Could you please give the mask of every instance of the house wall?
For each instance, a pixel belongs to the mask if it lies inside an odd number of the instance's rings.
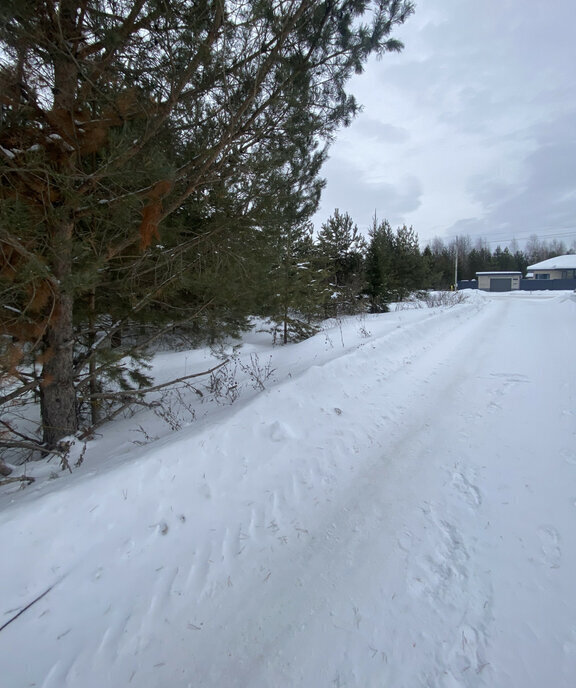
[[[576,270],[571,269],[569,270],[532,270],[534,280],[535,279],[543,279],[538,275],[549,275],[548,279],[554,280],[557,279],[571,279],[576,278]]]

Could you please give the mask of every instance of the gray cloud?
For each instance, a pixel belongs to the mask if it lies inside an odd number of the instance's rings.
[[[405,128],[360,115],[355,125],[355,129],[360,135],[377,140],[386,144],[399,144],[406,143],[410,137],[409,131]]]
[[[349,213],[360,229],[366,232],[370,225],[375,211],[379,220],[388,219],[394,226],[404,223],[406,215],[418,208],[421,202],[422,190],[421,182],[415,177],[403,177],[393,184],[386,181],[369,178],[363,171],[348,161],[337,158],[331,158],[326,165],[326,171],[330,178],[330,184],[323,194],[320,212],[317,217],[317,227],[332,214],[335,208]]]
[[[570,115],[541,124],[534,128],[533,139],[540,145],[526,157],[523,164],[525,178],[523,183],[505,184],[493,181],[489,176],[470,180],[470,193],[481,205],[484,211],[484,217],[478,219],[478,224],[488,235],[496,229],[507,229],[514,235],[540,234],[544,236],[567,235],[567,230],[576,226],[576,111]],[[461,225],[455,224],[449,231],[461,230]]]
[[[465,233],[500,237],[537,232],[546,237],[572,229],[576,238],[576,71],[576,42],[573,38],[574,14],[573,0],[556,0],[552,5],[511,0],[485,4],[470,0],[430,0],[417,6],[416,14],[396,33],[405,44],[404,52],[371,62],[364,73],[350,85],[365,109],[355,124],[340,134],[324,171],[328,181],[322,204],[322,214],[336,206],[349,211],[360,225],[376,208],[383,218],[413,224],[421,237]]]

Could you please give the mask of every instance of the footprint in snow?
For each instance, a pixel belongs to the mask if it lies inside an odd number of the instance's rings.
[[[474,627],[465,624],[458,628],[454,636],[454,643],[448,654],[448,665],[454,678],[461,680],[466,677],[468,671],[471,676],[478,676],[488,664],[483,659],[483,643],[480,635]]]
[[[280,442],[286,440],[295,438],[295,434],[291,428],[287,424],[280,421],[275,421],[270,425],[269,430],[269,435],[272,441],[276,442]]]
[[[482,502],[482,497],[479,489],[474,485],[460,472],[455,472],[452,478],[452,483],[457,490],[464,496],[469,504],[474,507],[479,507]]]
[[[397,543],[400,549],[406,552],[410,552],[412,545],[412,534],[409,530],[405,530],[400,533],[397,539]]]
[[[551,526],[541,526],[538,530],[538,535],[540,542],[540,547],[542,555],[541,563],[547,565],[551,568],[560,568],[561,550],[559,542],[559,535],[556,529]]]

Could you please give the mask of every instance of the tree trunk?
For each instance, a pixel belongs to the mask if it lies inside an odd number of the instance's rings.
[[[63,281],[70,275],[72,263],[71,250],[73,222],[69,221],[54,228],[53,237],[54,260],[53,272],[58,284],[58,291],[54,294],[53,311],[44,337],[45,349],[40,391],[41,416],[43,429],[43,441],[47,448],[54,448],[60,439],[75,432],[78,427],[74,378],[74,366],[73,295],[67,292]]]
[[[95,396],[101,391],[98,378],[96,358],[93,351],[97,336],[95,312],[96,314],[96,303],[95,290],[91,291],[89,303],[89,321],[88,344],[91,355],[89,361],[89,385],[90,397],[91,423],[94,427],[101,421],[101,401]]]
[[[73,341],[72,318],[72,297],[62,295],[58,308],[58,312],[48,330],[46,337],[48,348],[46,353],[47,359],[43,365],[40,391],[41,413],[43,429],[43,440],[47,448],[54,448],[62,437],[72,434],[78,429],[76,406],[76,397],[73,376]]]
[[[74,208],[69,206],[68,215],[64,218],[60,215],[62,209],[51,208],[47,216],[47,235],[49,239],[49,258],[54,279],[52,311],[44,338],[44,358],[41,385],[41,414],[43,430],[43,442],[47,448],[54,448],[60,439],[77,431],[78,425],[74,379],[74,341],[73,320],[74,296],[70,282],[73,267],[72,248],[74,229]],[[59,4],[56,20],[58,26],[55,41],[50,47],[54,70],[54,112],[74,113],[78,82],[78,66],[72,56],[76,46],[76,18],[77,4],[75,0],[63,0]],[[65,187],[74,176],[77,152],[73,149],[65,151],[58,165],[63,188],[57,188],[58,192],[71,190]]]

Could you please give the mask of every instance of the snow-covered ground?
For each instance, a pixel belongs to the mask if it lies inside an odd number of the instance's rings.
[[[246,387],[232,406],[173,397],[172,426],[148,412],[112,424],[88,446],[82,466],[53,480],[54,463],[31,466],[38,479],[29,488],[3,487],[0,498],[0,684],[4,688],[101,688],[274,687],[443,688],[482,686],[489,688],[573,688],[576,682],[576,295],[563,292],[489,294],[470,292],[467,302],[451,308],[402,310],[390,314],[347,319],[302,344],[271,349],[267,335],[252,334],[240,352],[244,363],[257,356],[260,368],[272,358],[273,373],[260,393]],[[207,351],[158,355],[157,378],[188,374],[214,362]]]

